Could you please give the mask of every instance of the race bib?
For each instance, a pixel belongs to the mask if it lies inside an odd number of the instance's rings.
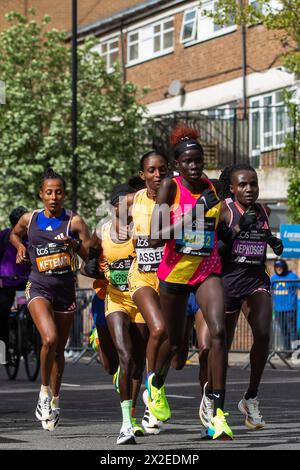
[[[261,265],[265,263],[267,244],[265,240],[266,235],[264,230],[254,230],[252,231],[242,231],[234,242],[232,246],[231,255],[233,262],[241,264],[241,263],[251,265]]]
[[[129,290],[128,285],[128,273],[133,260],[132,258],[124,258],[126,259],[121,259],[109,264],[110,280],[111,284],[117,288],[122,291],[127,291]]]
[[[48,275],[55,274],[64,274],[72,272],[72,268],[73,262],[71,254],[67,251],[67,247],[54,243],[50,243],[46,245],[37,245],[35,248],[36,257],[36,261],[38,272],[48,274]]]
[[[159,266],[163,256],[163,247],[154,248],[150,247],[149,237],[138,237],[136,245],[136,250],[138,266],[138,270],[145,273],[150,272],[157,272]]]
[[[215,242],[215,218],[211,217],[205,217],[203,226],[200,229],[196,227],[196,220],[193,224],[192,229],[185,229],[184,235],[182,239],[177,239],[175,247],[176,252],[185,254],[193,256],[210,256],[213,250]]]

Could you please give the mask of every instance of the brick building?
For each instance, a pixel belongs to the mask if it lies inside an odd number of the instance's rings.
[[[145,100],[150,113],[156,117],[160,140],[167,140],[165,129],[179,119],[198,125],[209,161],[207,166],[212,168],[211,175],[218,174],[218,169],[233,161],[248,160],[258,168],[262,199],[274,206],[273,228],[278,228],[280,221],[286,221],[286,207],[288,170],[275,168],[287,133],[293,133],[293,124],[289,118],[283,103],[283,90],[291,89],[295,100],[299,100],[299,86],[295,76],[284,69],[280,61],[280,55],[283,51],[279,33],[268,31],[261,25],[248,27],[243,30],[232,23],[221,28],[205,15],[202,11],[216,8],[216,0],[141,0],[85,0],[78,2],[78,41],[82,42],[87,35],[94,35],[100,40],[96,48],[106,60],[108,71],[112,68],[114,62],[118,60],[123,68],[124,80],[129,80],[141,86],[148,86],[150,90]],[[36,10],[38,19],[48,13],[52,18],[52,26],[71,31],[71,0],[52,1],[40,0],[7,0],[0,3],[0,30],[4,28],[3,14],[14,8],[27,15],[29,7],[33,6]],[[274,9],[279,4],[274,0]]]

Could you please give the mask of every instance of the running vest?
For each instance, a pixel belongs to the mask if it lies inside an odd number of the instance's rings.
[[[267,233],[270,229],[269,227],[268,216],[264,208],[261,204],[257,203],[255,205],[258,215],[256,223],[249,228],[240,232],[231,245],[226,257],[226,262],[252,266],[264,265],[266,260],[267,242]],[[231,228],[235,226],[239,223],[240,219],[244,212],[240,206],[229,197],[225,202],[231,214],[231,220],[229,226]]]
[[[128,291],[128,273],[133,260],[135,256],[133,241],[130,239],[122,243],[115,243],[111,238],[110,232],[112,224],[112,222],[110,221],[103,225],[101,230],[102,240],[103,257],[106,261],[108,266],[108,277],[111,285],[119,291]]]
[[[158,278],[167,282],[192,285],[202,283],[211,273],[221,273],[221,265],[217,247],[217,237],[216,228],[218,224],[220,213],[221,203],[219,203],[205,213],[204,221],[204,225],[201,230],[197,230],[196,224],[193,224],[192,230],[184,232],[184,238],[180,239],[173,239],[168,241],[165,246],[163,258],[158,270]],[[193,194],[182,184],[180,176],[173,178],[177,186],[174,205],[170,215],[171,224],[175,223],[196,204],[197,199],[202,195],[198,194]],[[202,178],[208,189],[216,190],[209,180]]]
[[[155,204],[155,201],[147,196],[147,189],[142,189],[135,194],[132,210],[133,228],[133,234],[135,241],[135,248],[138,266],[138,271],[146,273],[153,272],[157,272],[159,266],[163,255],[163,247],[153,248],[151,247],[149,242],[150,238],[151,224],[151,219]]]
[[[66,210],[64,216],[55,230],[44,230],[40,229],[37,223],[37,217],[44,209],[33,212],[28,228],[28,251],[31,264],[31,279],[33,274],[40,279],[41,276],[64,275],[72,274],[78,268],[78,262],[76,254],[69,248],[65,247],[63,243],[60,239],[66,236],[70,236],[70,226],[73,215],[71,211]]]

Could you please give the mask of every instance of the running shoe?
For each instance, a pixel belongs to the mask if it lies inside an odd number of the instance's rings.
[[[146,382],[147,387],[149,396],[148,405],[150,412],[160,421],[165,422],[171,418],[171,411],[167,400],[165,394],[165,389],[164,385],[158,389],[152,384],[153,378],[155,374],[153,372],[148,378]]]
[[[121,428],[119,436],[117,440],[117,445],[136,444],[133,428],[134,427],[130,426],[127,428]]]
[[[214,403],[213,399],[211,399],[206,395],[206,391],[208,383],[206,382],[203,389],[203,394],[202,399],[200,404],[199,413],[200,420],[202,424],[205,428],[209,428],[210,422],[213,417]]]
[[[143,428],[137,423],[136,418],[132,418],[131,421],[133,429],[134,435],[134,436],[141,437],[145,435],[145,432]]]
[[[53,413],[51,406],[51,401],[50,397],[41,393],[40,392],[35,414],[37,419],[41,421],[43,421],[50,420],[54,418]]]
[[[98,328],[94,327],[89,337],[89,341],[94,351],[98,351],[99,347],[99,339],[97,329]]]
[[[238,408],[245,417],[245,424],[248,428],[253,429],[260,429],[264,427],[266,423],[265,423],[259,409],[259,402],[257,398],[251,399],[246,400],[244,395],[242,400],[238,404]]]
[[[119,384],[119,378],[120,370],[120,366],[119,366],[116,372],[113,376],[113,384],[115,389],[117,393],[120,393]]]
[[[228,413],[225,413],[219,408],[218,407],[216,416],[214,416],[211,420],[210,425],[207,431],[207,436],[212,439],[215,440],[231,440],[233,439],[233,435],[232,431],[228,425],[226,420],[226,416],[228,416]]]
[[[43,429],[48,431],[52,432],[57,428],[60,418],[60,408],[56,408],[54,409],[53,410],[54,418],[50,420],[48,420],[42,421],[42,425]]]
[[[142,421],[142,425],[144,429],[147,434],[156,435],[160,433],[162,426],[162,422],[158,420],[157,419],[150,411],[148,407],[148,390],[143,391],[143,400],[146,407]]]

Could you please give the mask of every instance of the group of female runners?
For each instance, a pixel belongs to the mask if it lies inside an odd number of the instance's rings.
[[[179,125],[171,134],[177,176],[171,177],[167,156],[155,151],[147,152],[140,161],[140,180],[132,179],[130,184],[117,185],[111,193],[112,218],[96,228],[91,238],[83,218],[64,209],[65,183],[62,177],[50,169],[43,175],[39,194],[45,208],[23,215],[9,238],[17,250],[17,263],[28,262],[26,249],[21,238],[28,232],[31,272],[26,292],[29,310],[42,338],[41,362],[42,384],[35,413],[45,430],[54,430],[60,418],[59,393],[64,366],[64,348],[69,335],[76,306],[74,273],[77,267],[77,254],[85,261],[80,272],[96,279],[93,306],[100,343],[100,358],[107,372],[114,375],[114,384],[120,395],[122,424],[117,444],[135,444],[135,436],[160,432],[161,423],[171,419],[171,411],[165,393],[165,384],[170,364],[179,369],[185,364],[187,333],[193,322],[186,314],[192,300],[194,306],[190,311],[195,312],[200,353],[202,395],[200,418],[210,439],[233,439],[233,434],[226,420],[227,414],[224,410],[227,357],[240,310],[244,312],[253,332],[254,340],[251,352],[251,374],[249,388],[238,405],[249,427],[256,428],[265,426],[258,407],[257,390],[267,358],[271,312],[268,275],[265,266],[267,243],[280,256],[282,249],[282,242],[271,234],[268,222],[268,209],[257,203],[258,184],[256,171],[248,166],[236,166],[225,169],[216,185],[204,175],[204,155],[196,130]],[[146,389],[143,395],[146,408],[141,428],[135,420],[134,410],[146,366]]]

